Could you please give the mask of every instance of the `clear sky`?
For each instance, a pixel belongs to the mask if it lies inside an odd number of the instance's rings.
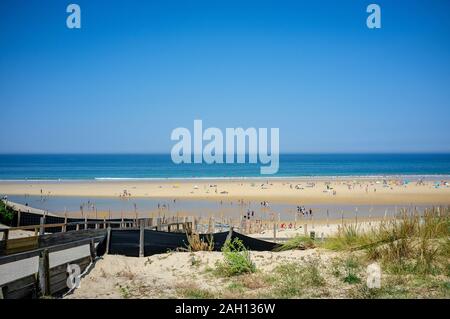
[[[240,0],[174,1],[24,0],[1,0],[0,7],[0,153],[49,152],[169,152],[174,143],[170,139],[171,130],[182,125],[192,129],[194,119],[203,119],[204,126],[227,127],[280,127],[280,152],[450,152],[450,0],[412,1],[364,1],[354,0],[332,1],[252,1]],[[382,11],[382,29],[372,31],[366,27],[366,5],[378,2]],[[71,2],[81,6],[82,27],[79,31],[66,28],[66,7]]]

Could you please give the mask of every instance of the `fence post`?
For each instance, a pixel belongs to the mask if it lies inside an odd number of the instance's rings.
[[[106,250],[106,254],[109,254],[110,241],[111,233],[111,227],[109,224],[107,230],[107,235]]]
[[[139,251],[139,255],[140,257],[144,257],[144,242],[145,226],[144,221],[142,218],[140,221],[139,219],[140,225],[140,234]]]
[[[95,259],[96,255],[95,247],[95,243],[94,239],[91,239],[90,244],[90,255],[91,261],[92,263]]]
[[[85,216],[84,229],[87,230],[88,229],[87,220],[87,216]]]
[[[64,225],[62,231],[65,232],[67,231],[67,215],[65,215],[64,221]]]
[[[5,229],[3,232],[3,238],[2,238],[5,242],[6,244],[7,239],[8,241],[9,235],[9,229]]]
[[[273,229],[273,239],[276,240],[276,236],[277,228],[276,222],[274,220]]]
[[[161,219],[159,216],[157,219],[157,230],[160,231],[161,231]]]
[[[21,211],[19,209],[17,212],[17,227],[20,227]]]
[[[44,235],[45,229],[44,225],[45,223],[45,217],[41,217],[40,220],[40,227],[39,234],[40,236]]]
[[[230,226],[229,231],[227,235],[227,236],[226,240],[229,241],[231,241],[233,231],[233,227]]]
[[[3,244],[2,246],[4,247],[0,247],[1,248],[5,250],[7,249],[7,243],[9,235],[9,230],[7,229],[3,231]]]
[[[47,296],[50,295],[50,286],[49,265],[49,254],[48,249],[44,249],[40,254],[39,259],[39,265],[38,274],[40,291],[43,296]]]
[[[212,233],[212,220],[211,215],[208,220],[208,233]]]

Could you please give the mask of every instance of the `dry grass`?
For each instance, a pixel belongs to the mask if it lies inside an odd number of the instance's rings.
[[[197,284],[190,282],[183,282],[176,285],[176,289],[177,295],[183,298],[192,299],[209,299],[214,298],[214,295],[210,290],[199,287]]]
[[[435,208],[425,211],[421,217],[417,212],[409,215],[407,211],[403,211],[401,216],[397,219],[386,224],[381,224],[379,229],[370,236],[376,240],[366,246],[369,259],[381,261],[384,266],[394,272],[406,272],[422,274],[438,274],[445,270],[448,265],[450,258],[448,246],[450,231],[450,217],[448,208]]]
[[[205,241],[201,239],[199,234],[194,232],[190,233],[186,233],[187,238],[188,242],[188,251],[192,252],[201,251],[213,251],[214,247],[214,242],[212,236],[207,239],[207,241]]]
[[[308,237],[304,236],[297,235],[284,243],[278,248],[274,251],[283,251],[297,249],[302,250],[315,248],[314,240]]]
[[[367,232],[363,232],[355,225],[343,225],[335,238],[327,240],[324,244],[324,248],[340,251],[351,251],[362,250],[366,252],[369,259],[379,261],[388,269],[394,272],[411,272],[425,274],[440,273],[448,267],[449,254],[450,216],[448,207],[427,209],[421,216],[417,211],[411,212],[403,209],[397,218],[389,221],[381,222],[378,226]]]
[[[124,269],[116,273],[117,276],[125,278],[131,281],[135,279],[136,275],[129,267],[125,267]]]

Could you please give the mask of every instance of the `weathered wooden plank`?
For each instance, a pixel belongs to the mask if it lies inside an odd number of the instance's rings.
[[[106,250],[106,254],[109,254],[110,241],[111,233],[111,228],[112,227],[108,226],[107,231],[107,235]]]
[[[11,255],[4,256],[0,256],[0,265],[8,263],[37,256],[45,249],[49,249],[49,252],[54,252],[84,245],[89,244],[91,239],[87,238],[82,240],[51,246],[46,248],[38,249],[26,252],[19,253]],[[105,238],[103,236],[94,237],[95,242],[99,242]]]
[[[36,279],[35,275],[30,275],[25,277],[11,282],[4,285],[2,286],[5,287],[6,285],[8,292],[13,292],[17,290],[23,289],[25,287],[31,286],[35,286],[36,284]]]
[[[92,238],[89,246],[90,250],[90,262],[93,262],[94,261],[96,257],[96,253],[95,242]]]
[[[26,237],[10,239],[8,241],[8,246],[14,247],[14,244],[16,244],[20,246],[23,243],[27,243],[31,241],[33,241],[37,242],[38,236],[29,236],[31,237]]]
[[[103,229],[94,230],[96,229],[86,229],[88,230],[72,231],[66,231],[68,232],[50,234],[39,237],[39,243],[40,247],[47,246],[53,244],[61,244],[62,242],[73,241],[77,240],[106,234],[106,231]]]
[[[34,274],[29,276],[25,277],[6,284],[1,287],[2,291],[6,291],[4,297],[10,299],[17,299],[29,297],[36,293],[36,288],[38,283]],[[52,295],[67,289],[67,277],[68,279],[67,267],[68,263],[49,269],[49,288]],[[81,273],[85,270],[90,263],[90,257],[88,256],[73,261],[69,264],[77,264],[80,268]]]
[[[65,271],[57,273],[50,277],[50,285],[52,286],[55,284],[67,279],[68,275],[67,271],[65,269]],[[53,294],[56,291],[52,289],[51,290]]]
[[[34,298],[32,297],[36,296],[36,290],[35,286],[27,286],[29,287],[25,287],[22,289],[17,290],[13,292],[7,292],[6,295],[6,299],[17,299]]]
[[[39,235],[42,235],[40,236],[44,235],[45,229],[45,217],[41,217],[40,220],[40,224]]]
[[[52,295],[56,295],[68,290],[69,289],[67,285],[67,278],[69,277],[69,273],[67,273],[67,268],[68,264],[66,264],[62,265],[66,267],[64,271],[57,274],[52,277],[50,282]],[[90,257],[86,257],[74,262],[69,263],[72,264],[77,264],[80,268],[80,273],[83,273],[90,263]]]
[[[7,254],[11,254],[34,249],[38,248],[38,237],[36,236],[31,236],[33,237],[29,237],[21,238],[11,239],[6,242],[6,249],[5,253]]]
[[[39,259],[39,265],[38,274],[40,291],[43,296],[47,296],[51,294],[50,287],[49,265],[49,253],[48,249],[44,249],[40,254]]]
[[[56,282],[51,285],[51,288],[52,294],[57,295],[69,290],[69,288],[67,285],[67,277],[66,279],[59,281],[61,282]]]

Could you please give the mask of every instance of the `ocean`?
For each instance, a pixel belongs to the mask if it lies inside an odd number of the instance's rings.
[[[217,178],[256,178],[285,177],[358,176],[428,176],[433,177],[450,175],[450,154],[284,154],[280,155],[280,167],[278,173],[274,175],[260,175],[260,164],[174,164],[169,154],[70,154],[8,155],[2,154],[0,158],[0,180],[94,180],[123,179],[168,179]]]

